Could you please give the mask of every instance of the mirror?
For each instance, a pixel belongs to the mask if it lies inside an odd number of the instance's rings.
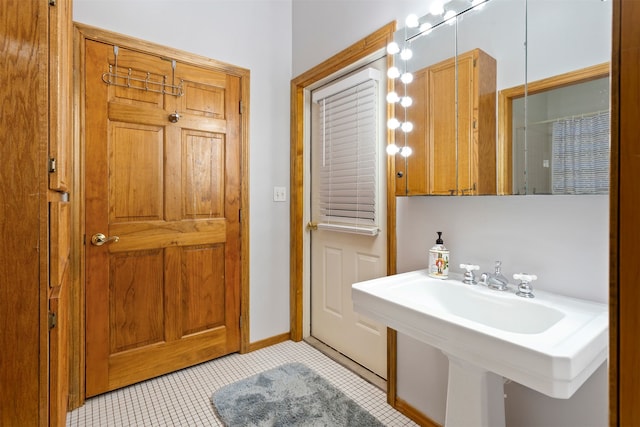
[[[602,75],[602,69],[607,71],[611,45],[611,2],[599,0],[490,0],[484,1],[452,0],[444,3],[444,9],[466,3],[466,11],[445,22],[432,24],[432,30],[404,28],[398,31],[396,40],[411,48],[414,57],[407,61],[397,61],[398,66],[414,73],[415,81],[405,86],[414,99],[411,106],[396,113],[414,121],[414,130],[420,133],[427,124],[420,122],[430,101],[420,99],[424,83],[423,70],[450,58],[462,58],[465,53],[479,49],[495,60],[496,111],[495,116],[495,153],[497,173],[496,188],[493,192],[472,191],[465,193],[460,169],[471,167],[464,161],[464,149],[458,140],[455,152],[458,170],[456,174],[458,194],[600,194],[609,182],[585,186],[598,188],[594,192],[569,190],[558,183],[574,172],[584,170],[575,180],[584,181],[595,175],[608,176],[608,128],[600,132],[598,161],[599,169],[592,171],[583,163],[573,160],[576,165],[573,170],[559,169],[560,160],[570,163],[560,152],[566,151],[553,133],[553,128],[569,127],[568,132],[574,132],[567,121],[576,118],[601,115],[599,121],[608,123],[606,116],[609,107],[608,74]],[[414,131],[404,134],[396,133],[396,144],[410,146],[415,152],[409,157],[396,156],[396,163],[405,174],[397,194],[413,194],[407,176],[418,173],[418,168],[429,170],[430,163],[434,162],[433,149],[420,142]],[[456,111],[455,133],[456,138],[478,123],[466,124],[462,111]],[[583,71],[596,68],[600,76],[581,79]],[[490,169],[489,161],[481,160],[475,166],[477,170]],[[555,80],[562,83],[544,90],[539,89],[543,83]],[[433,13],[418,18],[419,25],[433,19]],[[488,137],[481,132],[477,136],[482,144]],[[576,75],[576,85],[563,79]],[[456,97],[465,89],[456,85]],[[463,70],[458,62],[454,72]],[[425,191],[421,194],[446,194]],[[481,3],[480,7],[472,8],[472,4]],[[427,185],[434,187],[426,176]]]
[[[515,126],[524,130],[519,137],[514,133],[512,138],[514,154],[513,194],[607,194],[609,185],[609,91],[608,64],[611,54],[611,2],[599,0],[564,1],[528,0],[527,71],[528,90],[526,96],[520,100],[526,110],[525,122]],[[517,173],[516,161],[525,169]],[[552,84],[555,78],[559,84]],[[541,89],[546,84],[548,89]]]

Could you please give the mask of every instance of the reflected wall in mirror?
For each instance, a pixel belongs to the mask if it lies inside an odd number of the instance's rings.
[[[547,120],[534,105],[545,103],[552,110],[560,108],[553,99],[570,100],[566,93],[558,96],[549,94],[533,98],[534,93],[529,93],[536,82],[557,79],[564,75],[607,63],[610,59],[611,33],[611,2],[599,0],[486,0],[481,8],[470,9],[454,18],[436,25],[429,31],[424,31],[419,26],[414,29],[400,29],[395,40],[410,46],[414,56],[408,61],[398,61],[407,71],[416,73],[435,64],[478,48],[496,61],[496,93],[521,87],[525,90],[520,100],[509,104],[510,119],[521,118],[515,125],[505,123],[505,105],[501,95],[497,100],[495,140],[489,143],[480,135],[478,143],[496,146],[497,172],[496,188],[491,194],[531,194],[536,193],[561,194],[561,191],[554,191],[549,177],[552,169],[552,158],[532,151],[535,134],[540,133],[540,121]],[[417,112],[421,103],[426,110],[432,100],[419,98],[421,93],[427,96],[424,90],[413,89],[413,105],[404,110],[398,106],[396,114],[412,119],[414,132],[395,135],[398,145],[413,145],[414,154],[409,158],[396,156],[396,168],[403,176],[397,180],[398,188],[396,195],[431,194],[427,191],[412,192],[409,182],[416,169],[424,169],[437,160],[429,158],[430,148],[423,145],[421,149],[417,131],[428,135],[433,131],[428,127],[429,119],[416,123],[424,113]],[[599,82],[593,81],[591,85],[601,85],[596,90],[603,107],[595,107],[594,111],[608,110],[608,94],[600,90],[608,84],[606,79]],[[512,148],[514,127],[528,143],[526,149]],[[463,116],[456,112],[457,119],[451,132],[455,134],[476,123],[459,123]],[[572,97],[582,103],[585,87],[581,86]],[[586,112],[572,113],[575,106],[563,105],[568,116]],[[418,19],[419,24],[434,18],[432,13]],[[401,91],[412,86],[398,83],[397,90]],[[461,0],[444,2],[444,13],[448,4],[458,4]],[[481,194],[476,192],[457,191],[453,194]],[[456,138],[456,159],[459,154]],[[478,162],[477,167],[482,168],[482,162]],[[550,161],[547,169],[545,160]],[[433,171],[425,170],[427,175]]]
[[[500,91],[500,133],[503,159],[499,179],[503,194],[608,194],[609,186],[609,64],[605,63]]]

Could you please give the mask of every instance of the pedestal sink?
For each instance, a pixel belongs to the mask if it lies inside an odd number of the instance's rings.
[[[440,349],[449,359],[449,376],[445,425],[449,427],[462,426],[504,426],[503,380],[509,379],[554,398],[569,398],[608,357],[608,306],[604,304],[572,298],[537,290],[533,299],[517,297],[513,291],[500,292],[478,285],[467,285],[458,280],[441,280],[428,277],[426,269],[357,283],[352,285],[352,297],[355,311],[411,337]]]

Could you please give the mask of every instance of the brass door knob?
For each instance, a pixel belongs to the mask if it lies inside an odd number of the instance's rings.
[[[91,243],[96,246],[101,246],[105,244],[105,243],[114,242],[118,242],[119,240],[119,236],[114,236],[108,237],[101,233],[95,233],[91,238]]]

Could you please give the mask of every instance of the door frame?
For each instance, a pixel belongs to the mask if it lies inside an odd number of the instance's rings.
[[[178,61],[236,76],[240,79],[242,111],[240,129],[240,186],[241,190],[240,203],[241,216],[240,225],[240,332],[240,353],[250,352],[249,283],[249,102],[250,71],[246,69],[198,55],[83,24],[74,22],[74,72],[79,75],[83,72],[85,40],[92,40],[121,46],[143,53],[160,57],[169,57]],[[84,88],[82,79],[76,78],[74,82],[74,131],[72,161],[74,165],[73,184],[74,190],[72,219],[72,259],[73,277],[70,302],[71,327],[70,336],[70,408],[81,406],[85,399],[85,252],[84,204],[85,192],[84,184],[85,166],[84,158],[83,101]]]
[[[640,300],[640,282],[637,265],[637,255],[639,250],[638,237],[640,233],[640,212],[637,207],[637,201],[640,197],[640,188],[637,184],[640,180],[640,146],[637,141],[640,125],[638,118],[640,107],[637,94],[640,89],[640,68],[638,64],[640,48],[640,33],[638,25],[640,18],[640,5],[637,1],[625,0],[613,0],[613,21],[611,75],[611,173],[610,196],[610,248],[609,267],[610,277],[609,314],[610,318],[609,335],[610,339],[609,372],[609,426],[639,425],[640,413],[637,404],[640,393],[640,371],[638,361],[639,344],[637,334],[640,318],[637,305]]]
[[[305,108],[311,86],[335,73],[356,63],[386,48],[387,44],[392,41],[396,28],[396,22],[392,21],[361,40],[295,78],[291,82],[291,117],[290,184],[291,190],[290,213],[290,237],[291,241],[290,262],[290,336],[293,341],[301,341],[304,336],[304,309],[308,306],[309,296],[305,294],[304,285],[309,268],[308,261],[305,257],[308,234],[306,224],[309,218],[308,205],[305,200],[305,181],[308,173],[305,168],[308,157],[306,144],[308,140],[306,133],[309,118]],[[387,156],[387,203],[386,210],[387,232],[387,275],[396,273],[396,212],[395,189],[395,165],[393,156]],[[387,328],[387,397],[390,404],[395,405],[396,393],[396,331]],[[394,113],[393,104],[387,104],[387,117],[392,117]],[[387,131],[388,144],[395,140],[394,131]],[[387,55],[387,67],[393,65],[393,56]],[[387,79],[387,91],[393,90],[393,82]]]

